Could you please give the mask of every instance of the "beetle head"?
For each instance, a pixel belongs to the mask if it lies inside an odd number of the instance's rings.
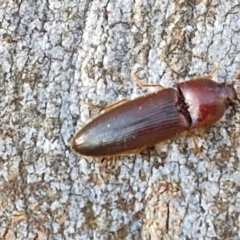
[[[225,102],[227,106],[235,106],[236,103],[240,103],[240,99],[239,99],[236,91],[233,85],[235,84],[229,84],[227,85],[223,84],[223,86],[226,98]]]

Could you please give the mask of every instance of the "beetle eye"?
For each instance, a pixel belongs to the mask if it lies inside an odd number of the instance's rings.
[[[225,103],[227,106],[231,106],[231,107],[235,105],[233,101],[229,98],[226,98]]]

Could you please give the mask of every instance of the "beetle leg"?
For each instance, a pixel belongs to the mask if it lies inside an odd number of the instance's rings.
[[[215,68],[214,68],[210,74],[206,76],[207,79],[212,80],[214,75],[215,75],[218,70],[220,69],[221,65],[219,62]]]
[[[202,128],[198,128],[200,129],[197,129],[197,132],[201,138],[207,139],[209,136],[209,134],[203,130],[206,130]]]
[[[119,100],[111,104],[106,106],[104,109],[106,111],[108,111],[117,107],[121,105],[126,102],[131,101],[127,99],[121,99],[123,100]]]
[[[107,111],[121,105],[122,104],[130,100],[126,99],[121,99],[123,100],[119,100],[106,106],[102,106],[97,104],[89,103],[85,102],[86,105],[92,108],[98,108],[102,110],[106,110]]]
[[[213,77],[220,68],[221,66],[219,62],[215,68],[214,68],[210,74],[196,77],[196,79],[201,79],[212,80],[213,78]]]
[[[98,104],[91,103],[85,102],[84,103],[84,104],[91,108],[95,108],[104,109],[105,107]]]
[[[217,65],[210,74],[211,78],[212,77],[216,74],[217,71],[218,73],[219,68],[220,70],[221,65],[219,62]]]
[[[116,159],[118,157],[114,156],[113,157],[105,158],[103,158],[100,164],[100,168],[105,168],[110,167],[114,165],[115,165]]]
[[[214,165],[214,161],[213,163],[202,151],[200,147],[199,149],[199,147],[196,140],[195,136],[192,136],[193,141],[195,146],[195,149],[194,150],[195,154],[200,154],[208,164],[213,165]]]
[[[192,135],[192,137],[195,149],[194,147],[194,153],[197,154],[202,153],[202,152],[200,148],[197,143],[197,141],[194,135]]]
[[[160,87],[164,89],[164,87],[160,84],[152,84],[142,83],[141,81],[137,76],[133,70],[131,72],[131,76],[134,82],[136,82],[136,84],[142,88],[147,87]]]
[[[211,158],[209,158],[203,153],[202,149],[198,146],[197,141],[195,136],[196,134],[195,129],[193,129],[187,132],[187,138],[188,136],[192,138],[194,145],[194,154],[197,155],[198,155],[198,154],[202,156],[205,161],[210,165],[214,165],[214,162],[209,159]],[[203,132],[202,129],[197,129],[197,131],[201,136],[205,138],[206,137],[206,133]]]

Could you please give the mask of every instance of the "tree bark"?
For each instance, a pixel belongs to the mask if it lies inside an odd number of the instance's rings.
[[[127,98],[134,98],[156,89],[142,90],[135,86],[130,74],[132,69],[143,82],[160,84],[166,87],[174,87],[179,82],[210,73],[220,63],[220,69],[213,78],[218,82],[231,82],[238,74],[240,63],[240,0],[226,1],[201,1],[187,0],[183,1],[103,0],[48,1],[42,0],[9,1],[3,0],[0,9],[0,157],[0,239],[185,239],[240,239],[240,205],[239,188],[240,184],[239,111],[234,116],[230,110],[218,124],[203,130],[205,134],[196,133],[195,137],[203,154],[195,154],[193,140],[184,136],[161,144],[137,154],[119,158],[103,166],[98,159],[79,157],[74,155],[70,149],[70,142],[74,133],[99,112],[98,108],[90,108],[88,103],[105,106],[115,101]]]

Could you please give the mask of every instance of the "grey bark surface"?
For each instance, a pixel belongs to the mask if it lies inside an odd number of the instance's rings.
[[[220,69],[214,77],[217,82],[233,81],[240,69],[240,0],[226,1],[168,1],[94,0],[52,1],[38,0],[22,1],[2,0],[0,7],[0,213],[0,239],[136,239],[240,239],[240,176],[239,113],[233,114],[229,110],[223,119],[214,126],[204,129],[205,136],[196,132],[197,145],[202,149],[203,154],[195,154],[193,140],[184,136],[155,146],[140,153],[122,157],[103,166],[98,159],[79,157],[74,155],[69,148],[72,135],[94,116],[99,113],[99,109],[90,107],[87,102],[104,106],[125,98],[133,98],[157,89],[139,89],[131,79],[130,73],[132,69],[143,82],[159,83],[167,87],[172,87],[181,81],[210,73],[220,63]],[[239,90],[239,79],[234,84]]]

